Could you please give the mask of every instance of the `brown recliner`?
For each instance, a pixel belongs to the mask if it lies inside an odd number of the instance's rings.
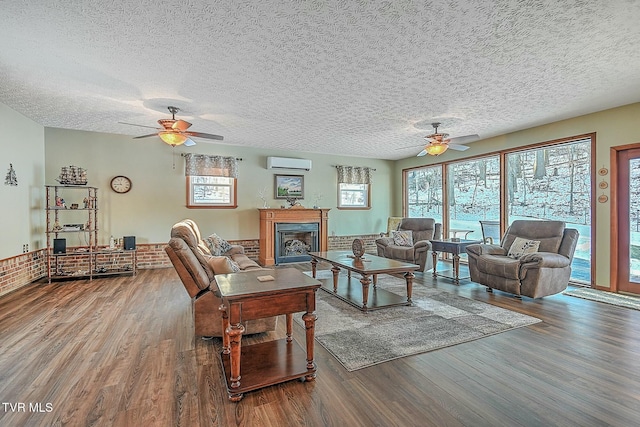
[[[412,230],[413,246],[399,246],[395,244],[393,237],[384,237],[376,239],[377,255],[383,257],[420,265],[420,271],[423,272],[433,268],[433,264],[430,240],[439,240],[441,237],[441,224],[435,222],[434,218],[403,218],[397,229],[398,230]]]
[[[534,298],[538,298],[559,293],[566,289],[571,273],[571,264],[579,236],[578,230],[565,228],[565,223],[560,221],[515,220],[508,229],[499,244],[474,244],[466,247],[471,280],[488,287],[488,291],[496,289],[517,295],[522,295]],[[540,242],[537,252],[524,254],[518,258],[508,257],[509,249],[517,237]]]
[[[217,293],[218,289],[214,277],[215,273],[207,261],[211,255],[206,244],[201,238],[198,226],[192,220],[184,220],[172,226],[171,237],[165,250],[192,301],[192,306],[196,336],[211,337],[219,337],[223,336],[222,317],[219,308],[222,302]],[[242,271],[246,270],[261,269],[259,265],[244,254],[244,247],[237,245],[232,245],[231,249],[224,254],[235,261]],[[245,334],[252,334],[275,330],[277,317],[245,321]]]

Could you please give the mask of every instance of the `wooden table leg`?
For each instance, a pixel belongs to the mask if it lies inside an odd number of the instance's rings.
[[[292,334],[293,316],[291,313],[287,313],[286,316],[286,341],[291,343],[292,339]]]
[[[241,324],[236,324],[231,326],[226,330],[226,334],[230,342],[230,365],[231,369],[230,378],[231,383],[230,385],[232,389],[240,387],[240,381],[241,377],[240,373],[241,363],[241,343],[242,335],[245,330],[244,326]],[[229,399],[234,402],[238,402],[242,399],[243,395],[242,393],[235,393],[229,392]]]
[[[228,313],[227,313],[225,305],[220,305],[219,310],[222,316],[222,330],[223,332],[222,337],[223,341],[222,348],[222,353],[226,355],[230,354],[230,349],[229,336],[225,333],[230,326],[228,318]]]
[[[459,254],[455,253],[453,256],[454,277],[454,282],[455,284],[459,284],[459,266],[460,258]]]
[[[313,278],[316,278],[316,274],[318,261],[317,259],[312,257],[311,259],[312,275]]]
[[[314,380],[316,377],[316,367],[314,361],[314,340],[315,322],[317,317],[314,313],[306,312],[302,317],[305,324],[306,334],[307,369],[314,372],[309,373],[305,376],[305,380],[310,381]]]
[[[432,251],[433,263],[433,277],[437,277],[437,273],[436,271],[437,269],[438,255],[436,251]]]
[[[359,280],[362,284],[363,304],[363,310],[365,311],[368,309],[367,304],[368,304],[368,300],[369,286],[371,282],[368,276],[363,274],[361,279]]]
[[[337,292],[338,282],[338,277],[340,270],[340,268],[334,265],[333,265],[331,270],[333,274],[333,278],[334,292],[335,294]]]
[[[413,279],[415,276],[412,271],[410,271],[404,274],[404,276],[406,281],[407,293],[407,300],[410,304],[412,301],[412,291]]]

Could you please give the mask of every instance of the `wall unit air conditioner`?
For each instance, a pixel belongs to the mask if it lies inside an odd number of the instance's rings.
[[[304,170],[309,171],[312,166],[312,161],[307,159],[288,158],[274,157],[267,157],[267,169],[287,169]]]

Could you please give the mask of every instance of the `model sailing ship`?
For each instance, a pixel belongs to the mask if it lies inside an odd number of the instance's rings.
[[[68,167],[62,167],[59,177],[55,179],[63,185],[87,185],[87,174],[85,169],[73,165]]]

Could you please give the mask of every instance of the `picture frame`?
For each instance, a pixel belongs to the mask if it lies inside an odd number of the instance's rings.
[[[274,188],[275,188],[274,195],[275,199],[288,199],[286,198],[304,199],[304,175],[288,175],[274,174],[275,183]]]

